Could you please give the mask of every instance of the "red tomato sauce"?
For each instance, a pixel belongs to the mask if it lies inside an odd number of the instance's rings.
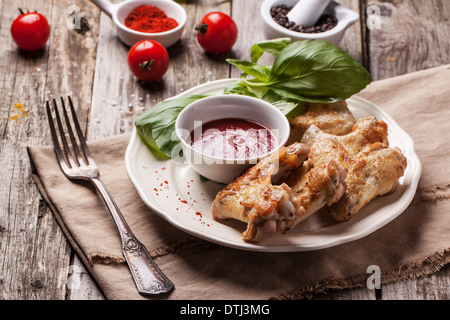
[[[248,120],[235,118],[226,118],[212,121],[202,124],[201,129],[196,129],[191,132],[191,146],[198,151],[211,156],[228,159],[240,159],[258,157],[271,151],[277,147],[277,138],[273,132],[268,128],[260,123]]]

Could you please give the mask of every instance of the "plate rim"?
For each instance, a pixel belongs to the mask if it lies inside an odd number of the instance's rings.
[[[320,245],[314,244],[300,244],[266,245],[255,243],[249,243],[242,241],[238,243],[215,237],[207,233],[203,233],[197,232],[177,221],[170,215],[156,207],[148,198],[146,194],[133,175],[131,160],[131,156],[133,151],[143,147],[146,148],[144,144],[137,133],[135,125],[125,152],[125,165],[127,174],[139,196],[146,206],[161,217],[177,228],[196,237],[224,246],[249,251],[276,252],[291,252],[310,251],[324,249],[357,240],[366,236],[374,232],[389,223],[405,211],[412,201],[416,192],[422,172],[422,166],[416,151],[415,143],[409,134],[386,112],[371,102],[361,97],[355,95],[346,100],[352,100],[369,106],[381,114],[386,119],[396,127],[408,141],[405,145],[409,146],[408,150],[409,152],[408,165],[414,164],[415,169],[414,174],[409,187],[408,187],[406,200],[396,204],[396,214],[391,215],[375,224],[358,230],[357,234],[343,235],[334,235],[329,237],[326,241],[322,241]],[[227,78],[212,81],[198,85],[168,99],[170,99],[191,94],[191,92],[200,90],[214,85],[221,86],[236,80],[235,78]],[[414,160],[410,164],[410,158]]]

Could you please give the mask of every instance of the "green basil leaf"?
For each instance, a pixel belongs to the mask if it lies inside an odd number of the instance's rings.
[[[290,120],[295,117],[299,116],[305,113],[307,109],[303,101],[299,101],[296,106],[286,113],[285,116]]]
[[[243,60],[230,59],[226,59],[227,62],[237,67],[247,75],[250,75],[261,81],[267,81],[270,74],[270,69],[264,66],[258,64]]]
[[[306,110],[303,102],[298,99],[288,99],[284,96],[279,94],[270,88],[262,98],[264,100],[270,103],[280,110],[289,120],[294,117],[303,114]]]
[[[289,119],[302,114],[305,112],[305,108],[301,102],[295,102],[284,100],[278,100],[278,101],[271,103],[278,109]]]
[[[276,58],[271,69],[271,73],[267,83],[272,89],[278,91],[279,94],[285,94],[291,98],[297,97],[301,100],[320,102],[332,102],[346,99],[365,88],[372,80],[370,74],[355,60],[340,48],[323,40],[306,40],[295,42],[285,47]]]
[[[257,43],[252,46],[250,54],[252,63],[256,63],[260,58],[265,51],[274,55],[278,55],[285,47],[291,43],[291,39],[287,37],[288,38],[281,38],[264,41]]]
[[[135,124],[138,133],[141,139],[148,148],[159,158],[171,158],[173,149],[180,143],[175,134],[175,122],[179,114],[186,106],[195,101],[207,96],[205,95],[193,95],[186,97],[169,99],[159,103],[145,112],[135,120]]]
[[[223,93],[226,94],[243,94],[244,91],[247,86],[246,81],[242,79],[231,82],[226,88],[225,88]]]
[[[291,39],[288,37],[283,37],[285,38],[280,38],[259,42],[257,45],[266,52],[270,53],[274,55],[279,55],[279,54],[284,48],[290,44],[291,44]]]
[[[266,93],[268,89],[269,88],[261,87],[253,87],[248,84],[252,81],[248,80],[241,79],[239,80],[234,81],[225,88],[223,93],[226,94],[234,94],[245,95],[253,97],[262,99],[263,97]]]
[[[151,125],[138,125],[140,126],[136,126],[136,130],[141,140],[151,152],[155,155],[157,159],[161,160],[165,160],[170,158],[161,151],[156,144],[156,143],[153,138],[152,134]]]
[[[251,49],[250,55],[251,59],[251,62],[255,63],[259,62],[258,61],[264,53],[264,51],[258,44],[254,44]]]

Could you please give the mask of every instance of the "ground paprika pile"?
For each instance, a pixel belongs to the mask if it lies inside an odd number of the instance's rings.
[[[131,29],[142,32],[153,33],[162,32],[170,30],[178,26],[178,23],[175,19],[167,17],[166,13],[162,10],[154,6],[146,5],[142,5],[137,7],[126,17],[125,22],[125,26]]]

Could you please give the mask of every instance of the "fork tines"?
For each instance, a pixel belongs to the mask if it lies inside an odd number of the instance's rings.
[[[68,96],[70,111],[72,122],[70,121],[68,112],[63,97],[61,97],[61,102],[64,118],[64,124],[61,118],[60,114],[58,110],[58,105],[55,99],[53,99],[53,108],[57,125],[57,129],[56,129],[51,110],[51,104],[47,99],[46,104],[47,112],[51,134],[56,154],[61,165],[65,165],[67,169],[78,167],[83,167],[96,166],[91,156],[76,115],[71,98]],[[75,134],[72,128],[72,123],[75,128]],[[67,136],[70,140],[70,145],[68,142]]]

